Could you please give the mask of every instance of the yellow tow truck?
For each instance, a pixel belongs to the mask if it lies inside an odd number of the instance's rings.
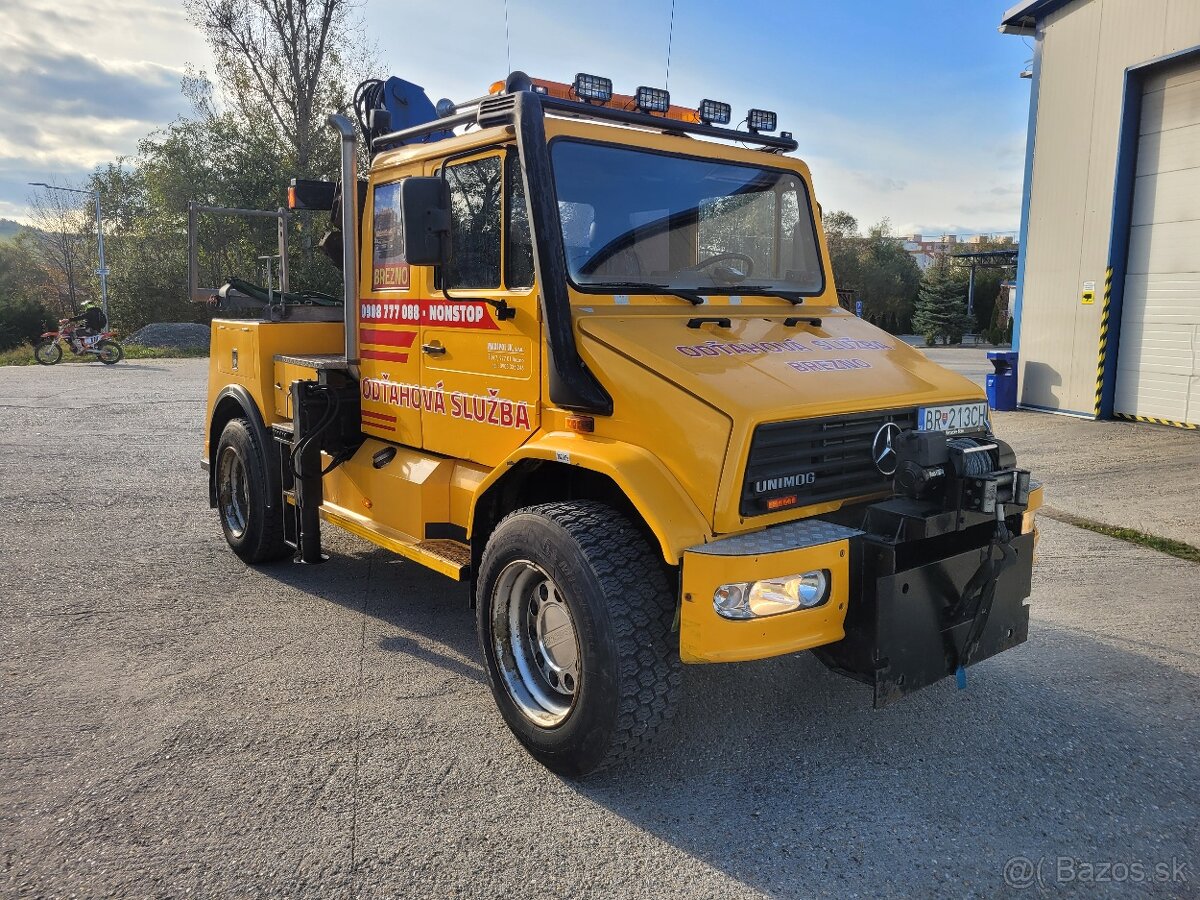
[[[929,684],[1026,640],[1038,486],[993,433],[981,389],[839,306],[809,170],[770,110],[752,109],[735,129],[729,105],[711,99],[686,109],[653,87],[615,96],[610,79],[581,74],[569,85],[514,74],[466,103],[405,104],[431,113],[398,129],[383,90],[361,91],[358,126],[339,114],[327,121],[342,137],[340,182],[293,182],[289,207],[331,210],[335,228],[325,243],[344,271],[342,303],[275,305],[257,319],[214,318],[205,449],[210,495],[230,547],[247,562],[320,563],[322,521],[471,586],[480,644],[496,702],[512,731],[536,758],[557,771],[580,775],[639,751],[667,726],[683,684],[683,664],[736,662],[813,649],[829,667],[869,684],[879,706]],[[364,180],[356,173],[360,134],[371,164]]]

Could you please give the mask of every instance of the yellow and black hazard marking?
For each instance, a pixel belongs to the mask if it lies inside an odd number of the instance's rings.
[[[1165,426],[1180,428],[1190,430],[1200,430],[1200,425],[1193,423],[1182,422],[1152,417],[1115,412],[1114,416],[1121,419]]]
[[[1094,414],[1098,419],[1101,414],[1102,400],[1110,318],[1110,307],[1113,270],[1111,266],[1106,269],[1101,317],[1094,405]]]

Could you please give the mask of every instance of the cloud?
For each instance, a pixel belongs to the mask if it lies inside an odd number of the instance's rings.
[[[13,121],[31,121],[35,128],[38,120],[60,117],[69,118],[83,117],[127,119],[155,122],[170,121],[179,111],[182,70],[147,61],[105,61],[69,48],[49,46],[26,40],[9,44],[0,58],[0,79],[6,86],[0,97],[0,113]]]
[[[907,186],[907,181],[891,177],[885,174],[858,171],[852,174],[863,187],[873,192],[881,194],[903,191]]]
[[[179,2],[166,0],[4,0],[6,28],[0,32],[0,121],[17,124],[0,130],[0,208],[8,218],[26,218],[25,202],[30,191],[25,182],[78,183],[96,166],[134,151],[140,139],[173,120],[188,107],[179,87],[186,62],[207,63],[207,51],[197,32],[186,23]]]

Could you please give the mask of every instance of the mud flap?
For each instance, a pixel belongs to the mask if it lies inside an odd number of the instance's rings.
[[[845,639],[818,650],[818,656],[831,668],[873,686],[876,709],[954,673],[964,658],[967,666],[1023,643],[1028,637],[1029,612],[1025,600],[1030,595],[1033,552],[1033,534],[1013,537],[1009,546],[1015,557],[999,571],[990,604],[980,604],[962,616],[963,596],[978,572],[1001,551],[993,544],[896,572],[896,548],[883,542],[864,541],[858,568],[860,589],[847,614]]]

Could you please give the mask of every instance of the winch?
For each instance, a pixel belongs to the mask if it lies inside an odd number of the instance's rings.
[[[1016,468],[1016,454],[1009,445],[993,437],[949,437],[942,431],[905,431],[894,440],[894,447],[897,457],[895,488],[900,495],[917,500],[941,497],[945,509],[967,509],[989,514],[995,513],[998,504],[1022,506],[1027,505],[1030,486],[1030,472]]]

